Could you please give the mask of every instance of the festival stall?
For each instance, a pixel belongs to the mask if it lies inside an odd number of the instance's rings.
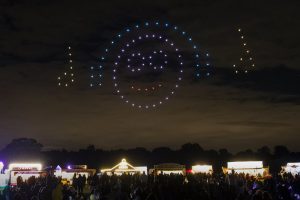
[[[88,170],[87,165],[68,165],[66,169],[62,169],[59,165],[55,168],[54,173],[54,175],[61,178],[63,183],[66,184],[72,184],[74,176],[78,178],[80,174],[80,176],[84,176],[87,178],[94,175],[96,172],[96,170],[94,169],[89,169]]]
[[[212,174],[213,172],[213,170],[212,165],[194,165],[193,167],[192,165],[192,170],[190,171],[194,174],[199,173],[208,174]]]
[[[287,165],[286,166],[282,166],[281,174],[288,173],[292,174],[293,176],[298,175],[300,174],[300,163],[287,163]]]
[[[254,176],[259,176],[263,177],[268,175],[269,173],[269,168],[267,167],[265,168],[262,161],[242,161],[240,162],[228,162],[227,164],[227,168],[223,168],[223,172],[226,173],[230,174],[233,173],[249,175]]]
[[[102,169],[100,170],[102,174],[106,173],[108,175],[121,175],[125,173],[126,174],[143,174],[147,175],[147,166],[134,166],[127,162],[126,159],[122,159],[120,163],[119,163],[113,167],[108,169]]]
[[[156,175],[162,174],[166,175],[175,174],[185,175],[186,173],[186,169],[184,165],[182,165],[174,163],[162,163],[164,164],[154,165],[154,168],[149,170],[149,173]]]
[[[26,181],[31,177],[39,177],[46,172],[42,171],[42,164],[38,163],[13,163],[9,165],[8,171],[10,178],[10,183],[12,186],[17,185],[17,180],[19,176],[22,180],[22,181]]]

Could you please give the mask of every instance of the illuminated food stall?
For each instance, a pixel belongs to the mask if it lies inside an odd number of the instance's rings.
[[[192,165],[192,170],[191,172],[195,174],[198,173],[208,174],[212,174],[213,172],[213,170],[212,165],[194,165],[193,167]]]
[[[284,173],[290,173],[294,176],[300,174],[300,163],[287,163],[287,165],[286,166],[282,166],[282,170],[281,171],[282,175]]]
[[[163,174],[165,175],[176,174],[185,175],[186,173],[186,169],[184,165],[182,165],[174,163],[162,163],[164,164],[154,165],[154,168],[149,170],[149,173],[153,173],[155,175]]]
[[[16,185],[18,177],[21,177],[23,181],[27,181],[30,177],[37,177],[41,176],[44,172],[42,170],[42,164],[38,163],[12,163],[11,165],[10,163],[8,170],[10,178],[10,184],[12,185]]]
[[[240,162],[228,162],[227,164],[227,168],[223,168],[223,172],[226,173],[230,174],[232,173],[243,174],[247,175],[246,174],[253,176],[261,176],[263,177],[269,174],[269,170],[268,168],[264,168],[263,163],[262,161],[242,161]]]
[[[126,159],[122,159],[121,162],[116,165],[112,168],[108,169],[101,169],[101,173],[106,173],[108,175],[121,175],[125,173],[126,174],[143,174],[147,175],[147,167],[145,166],[134,166],[127,162]]]
[[[56,177],[60,177],[61,178],[63,183],[66,184],[72,184],[74,176],[79,177],[79,175],[84,176],[87,178],[90,176],[93,176],[96,172],[96,170],[94,169],[89,169],[88,170],[87,165],[69,165],[65,168],[67,169],[63,169],[58,165],[55,169],[54,174]]]

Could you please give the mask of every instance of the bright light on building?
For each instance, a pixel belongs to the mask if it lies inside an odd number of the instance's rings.
[[[243,169],[258,168],[262,168],[263,166],[263,162],[261,161],[245,161],[243,162],[228,162],[228,166],[227,164],[228,169]]]
[[[34,170],[38,171],[42,170],[42,164],[38,163],[13,163],[9,164],[9,168],[8,166],[9,171],[16,170]]]
[[[289,173],[293,175],[294,176],[300,174],[300,163],[287,163],[287,165],[286,166],[282,166],[282,168],[281,173]]]
[[[228,162],[227,167],[228,168],[223,168],[223,172],[231,174],[232,173],[243,174],[247,175],[246,174],[253,176],[267,176],[269,173],[269,169],[263,167],[263,162],[261,161],[243,161],[239,162]]]
[[[112,168],[108,169],[101,169],[101,173],[105,173],[109,175],[115,174],[116,175],[122,175],[123,173],[132,174],[140,173],[141,174],[146,174],[147,176],[147,167],[145,166],[141,166],[135,167],[130,164],[125,160],[127,159],[122,159],[120,163],[116,165]]]
[[[212,165],[195,165],[193,166],[192,167],[192,173],[200,173],[211,174],[213,172]]]

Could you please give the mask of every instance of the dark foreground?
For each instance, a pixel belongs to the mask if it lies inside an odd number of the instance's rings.
[[[33,199],[46,200],[60,200],[87,199],[94,200],[98,199],[103,200],[125,200],[129,199],[138,200],[234,200],[268,200],[272,199],[277,200],[293,200],[300,199],[300,178],[288,175],[272,177],[260,180],[252,177],[239,175],[218,175],[189,175],[186,177],[179,175],[160,175],[154,178],[152,175],[133,175],[111,176],[111,177],[104,175],[100,177],[96,176],[87,178],[83,177],[77,177],[72,185],[63,185],[59,179],[53,176],[41,177],[37,179],[33,177],[26,182],[24,182],[20,179],[17,186],[13,188],[6,188],[0,199],[21,200],[29,200]]]

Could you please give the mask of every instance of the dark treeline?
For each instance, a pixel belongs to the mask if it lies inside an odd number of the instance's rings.
[[[53,166],[60,165],[63,167],[69,164],[87,164],[89,168],[99,169],[99,167],[111,167],[116,163],[120,162],[121,158],[125,158],[134,165],[139,166],[146,165],[151,168],[154,164],[165,163],[177,163],[186,165],[188,169],[191,165],[198,164],[212,164],[214,168],[214,171],[219,172],[222,166],[226,166],[227,162],[230,161],[263,160],[265,165],[270,167],[271,174],[279,172],[280,168],[288,162],[296,162],[300,161],[300,152],[290,152],[287,147],[280,145],[274,147],[274,149],[264,146],[254,151],[254,150],[249,149],[233,154],[226,149],[212,150],[206,150],[196,143],[187,143],[182,145],[180,149],[174,150],[167,147],[161,147],[155,148],[151,151],[141,147],[129,149],[107,150],[98,149],[93,145],[89,145],[87,148],[76,151],[58,150],[43,151],[43,145],[39,143],[34,139],[24,138],[19,138],[14,140],[0,151],[0,160],[2,160],[6,163],[13,162],[25,162],[35,161],[42,162],[44,166]]]

